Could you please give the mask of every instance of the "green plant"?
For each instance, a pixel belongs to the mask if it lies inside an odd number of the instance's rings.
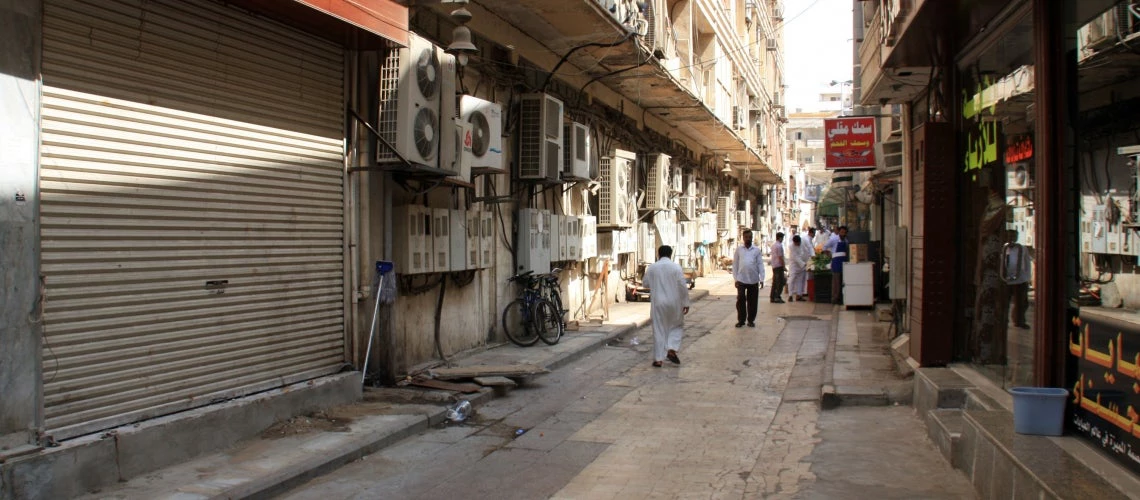
[[[813,256],[813,257],[810,263],[810,271],[815,274],[829,274],[830,270],[831,258],[829,254],[823,253],[822,252]]]

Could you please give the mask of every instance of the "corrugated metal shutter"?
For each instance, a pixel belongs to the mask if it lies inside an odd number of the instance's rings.
[[[44,15],[44,91],[42,163],[42,265],[46,286],[44,326],[44,387],[46,426],[60,438],[337,372],[344,360],[343,245],[343,49],[229,7],[202,0],[47,0]]]

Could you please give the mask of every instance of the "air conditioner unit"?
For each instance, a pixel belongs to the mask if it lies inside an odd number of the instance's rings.
[[[452,176],[462,176],[462,137],[456,129],[456,124],[459,120],[459,112],[457,100],[457,88],[456,61],[455,56],[445,53],[442,48],[437,47],[437,57],[441,66],[439,108],[440,112],[439,145],[439,155],[438,168],[452,172]],[[468,175],[465,181],[471,179]]]
[[[581,239],[579,260],[594,258],[598,257],[598,243],[597,220],[596,216],[589,215],[585,216],[580,216],[580,231]]]
[[[453,172],[453,176],[464,182],[471,182],[472,140],[472,125],[458,117],[445,122],[451,125],[451,134],[443,134],[446,140],[442,140],[440,155],[440,168]]]
[[[1006,189],[1011,190],[1027,190],[1032,187],[1028,164],[1024,162],[1017,162],[1006,165],[1007,180]]]
[[[668,200],[668,178],[670,171],[670,157],[662,153],[650,154],[647,158],[648,164],[647,194],[645,202],[645,208],[651,210],[663,210],[668,208],[667,204]]]
[[[472,125],[471,136],[471,168],[476,169],[485,169],[503,170],[502,129],[502,110],[499,104],[467,95],[463,95],[460,100],[460,117]]]
[[[460,271],[471,269],[468,265],[469,254],[468,253],[468,215],[466,211],[452,209],[447,211],[448,215],[450,248],[449,255],[449,271]]]
[[[530,270],[537,274],[549,272],[550,262],[549,244],[550,239],[549,215],[531,207],[517,211],[517,245],[516,258],[519,272]]]
[[[678,209],[680,217],[679,218],[683,221],[690,221],[695,220],[696,212],[696,199],[692,197],[687,196],[680,198],[680,205]]]
[[[541,93],[523,95],[520,108],[519,165],[519,179],[546,181],[558,181],[562,172],[563,154],[563,103],[555,97]]]
[[[564,126],[564,135],[566,142],[564,156],[564,163],[562,175],[563,179],[582,180],[590,180],[590,153],[591,149],[589,128],[582,123],[572,122]]]
[[[481,251],[480,247],[481,239],[481,218],[482,212],[477,210],[470,210],[465,212],[466,220],[465,228],[466,234],[466,263],[467,269],[477,269],[481,268]]]
[[[600,159],[601,184],[599,195],[599,212],[597,218],[597,224],[599,228],[630,227],[633,221],[632,208],[629,198],[629,183],[636,157],[634,153],[622,150],[614,150],[610,156],[604,157]]]
[[[675,56],[674,44],[671,35],[671,26],[668,8],[666,0],[649,0],[644,11],[647,28],[644,41],[652,54],[659,59],[669,59]]]
[[[773,7],[772,15],[773,19],[778,21],[783,19],[783,8],[780,6]]]
[[[904,151],[903,142],[900,138],[899,140],[885,141],[878,144],[876,154],[880,161],[883,169],[887,171],[896,171],[902,168],[904,157]]]
[[[450,235],[450,214],[448,209],[440,208],[432,208],[431,211],[433,220],[430,235],[433,242],[433,272],[448,272],[451,266],[450,253],[451,248]]]
[[[739,227],[748,227],[748,220],[747,213],[743,210],[738,210],[736,213],[736,220]]]
[[[775,107],[784,107],[783,100],[783,96],[781,92],[774,92],[772,95],[772,105]]]
[[[428,237],[432,220],[431,209],[415,205],[393,207],[392,221],[393,229],[393,259],[398,274],[416,274],[429,273],[433,271],[432,240]]]
[[[777,40],[773,38],[771,38],[766,40],[766,47],[768,51],[774,51],[778,50],[778,47]]]
[[[732,108],[732,128],[739,130],[740,129],[746,128],[746,119],[747,111],[741,106],[734,105]]]
[[[735,231],[736,227],[733,221],[734,210],[733,209],[730,197],[720,197],[717,199],[716,214],[716,231]]]
[[[751,200],[745,200],[743,203],[744,221],[743,225],[747,227],[753,227],[753,213],[752,209]]]
[[[480,216],[479,247],[480,254],[479,267],[484,269],[493,267],[493,256],[495,231],[494,220],[494,212],[490,211],[483,211],[478,215]]]
[[[378,132],[396,151],[382,146],[377,150],[377,162],[382,163],[400,163],[400,156],[412,163],[433,168],[438,168],[438,160],[440,128],[440,99],[442,70],[436,47],[428,41],[410,33],[408,47],[391,51],[383,63],[380,73],[380,102]]]
[[[694,239],[696,229],[696,223],[692,222],[681,222],[677,224],[677,229],[674,253],[678,260],[686,257],[690,255]]]
[[[549,228],[550,252],[550,262],[560,262],[564,260],[562,248],[565,226],[564,216],[556,214],[549,215],[550,224]]]

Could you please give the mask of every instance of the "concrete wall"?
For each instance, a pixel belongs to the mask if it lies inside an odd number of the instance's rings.
[[[0,3],[0,173],[0,256],[0,371],[0,448],[28,443],[42,419],[41,356],[38,265],[39,232],[38,211],[38,153],[40,110],[40,61],[42,6],[40,0],[5,0]]]

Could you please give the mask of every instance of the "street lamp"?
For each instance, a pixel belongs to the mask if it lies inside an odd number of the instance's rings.
[[[450,12],[450,17],[457,25],[452,32],[452,40],[444,52],[455,56],[460,68],[464,67],[469,61],[469,56],[478,53],[478,48],[472,43],[472,35],[470,29],[465,26],[472,18],[472,14],[466,8],[461,7]]]

